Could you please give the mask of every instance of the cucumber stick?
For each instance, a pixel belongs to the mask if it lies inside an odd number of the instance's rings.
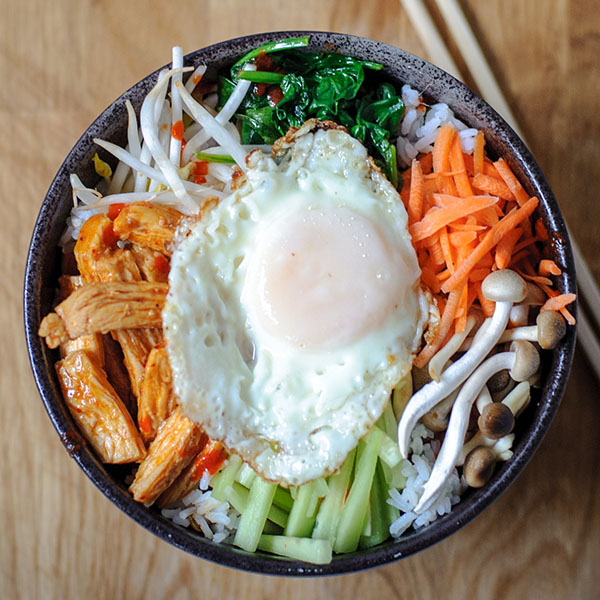
[[[257,475],[253,469],[245,462],[241,467],[237,475],[236,479],[240,484],[249,489]]]
[[[364,440],[359,443],[363,445],[362,451],[359,449],[355,475],[347,500],[342,509],[337,529],[334,547],[334,551],[338,553],[351,552],[357,549],[369,505],[369,497],[374,476],[383,433],[379,428],[373,428]]]
[[[276,535],[262,535],[258,544],[258,549],[294,559],[316,564],[327,564],[331,562],[332,558],[332,546],[330,540],[292,537]]]
[[[289,514],[288,520],[284,532],[285,536],[294,537],[305,537],[310,536],[314,526],[316,517],[316,502],[314,502],[315,490],[315,486],[316,482],[313,481],[299,486],[297,497]]]
[[[225,498],[241,515],[245,512],[248,504],[249,490],[237,482],[234,482],[233,485],[225,490]],[[272,504],[267,515],[267,519],[282,527],[285,527],[288,517],[287,512],[274,504]]]
[[[381,463],[378,462],[376,468],[370,495],[370,531],[360,537],[359,545],[363,548],[369,548],[379,544],[386,540],[389,536],[389,532],[388,513],[386,508],[387,488],[384,477]]]
[[[237,546],[249,552],[254,552],[258,545],[273,499],[277,485],[265,482],[259,477],[255,477],[249,492],[246,507],[241,516],[233,543]]]
[[[212,477],[210,483],[212,490],[212,496],[220,501],[225,501],[225,489],[233,484],[242,465],[242,459],[237,455],[233,454],[228,457],[228,465]]]
[[[349,485],[350,477],[354,465],[356,453],[356,449],[353,449],[346,459],[341,468],[338,472],[328,478],[328,491],[320,507],[317,515],[316,522],[312,535],[313,539],[325,539],[329,540],[333,543],[341,509],[343,505]]]

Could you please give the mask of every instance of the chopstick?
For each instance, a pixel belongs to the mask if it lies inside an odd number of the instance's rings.
[[[486,101],[500,113],[522,139],[524,137],[468,22],[457,0],[436,0],[436,4],[442,15],[480,92]],[[440,66],[447,65],[453,66],[451,73],[461,80],[460,74],[447,48],[441,38],[422,0],[401,0],[401,1],[431,60]],[[569,233],[577,275],[577,282],[580,296],[585,300],[590,308],[596,327],[600,326],[600,315],[594,308],[600,306],[600,290],[573,236]],[[585,308],[580,303],[578,314],[578,338],[598,379],[600,380],[600,342]]]

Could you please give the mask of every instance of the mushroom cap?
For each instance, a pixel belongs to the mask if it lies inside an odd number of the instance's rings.
[[[540,366],[540,359],[538,351],[532,343],[524,340],[519,340],[511,342],[510,351],[515,353],[515,357],[513,366],[510,370],[510,374],[513,380],[521,382],[527,380],[537,372]]]
[[[547,298],[544,292],[536,285],[531,282],[527,282],[527,295],[522,304],[541,306],[546,302]]]
[[[498,439],[510,433],[514,426],[515,421],[514,416],[511,410],[507,405],[500,402],[493,402],[484,406],[478,420],[478,425],[480,430],[485,437],[494,439]]]
[[[537,317],[536,322],[538,330],[538,343],[542,349],[553,349],[564,336],[566,333],[566,324],[563,318],[558,312],[550,310],[540,311]]]
[[[423,424],[429,429],[434,432],[441,432],[446,430],[448,426],[449,416],[447,415],[442,415],[436,411],[435,408],[423,415],[421,419]]]
[[[488,388],[491,394],[497,393],[502,391],[509,385],[510,381],[510,377],[508,369],[504,369],[491,376],[487,383]]]
[[[471,487],[477,488],[485,485],[493,473],[496,461],[495,453],[489,447],[483,446],[479,446],[475,448],[466,456],[463,468],[463,473],[466,483]]]
[[[508,302],[517,303],[523,301],[527,295],[527,285],[523,278],[513,271],[509,269],[503,269],[494,271],[485,277],[482,283],[482,293],[488,300],[496,302]]]

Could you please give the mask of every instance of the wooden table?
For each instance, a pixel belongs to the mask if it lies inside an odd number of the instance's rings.
[[[346,576],[302,581],[252,575],[219,567],[187,555],[148,533],[111,505],[68,457],[46,415],[31,377],[23,336],[21,301],[23,268],[29,238],[40,203],[64,156],[94,117],[126,88],[169,59],[171,45],[180,44],[187,51],[227,38],[259,31],[294,29],[336,30],[378,39],[419,54],[425,53],[397,0],[303,0],[299,2],[268,0],[183,0],[178,3],[106,0],[2,0],[0,35],[0,160],[2,276],[0,450],[0,598],[23,598],[260,598],[400,597],[405,598],[596,598],[600,553],[600,407],[597,383],[583,354],[578,350],[564,401],[546,440],[515,485],[481,516],[452,537],[422,553],[381,569]],[[600,276],[600,235],[597,202],[600,161],[600,121],[597,108],[600,95],[600,21],[594,0],[469,0],[462,3],[531,146],[551,185],[593,271]]]

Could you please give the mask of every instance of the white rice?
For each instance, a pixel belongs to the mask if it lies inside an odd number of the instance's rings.
[[[408,167],[416,156],[420,153],[426,153],[431,151],[439,129],[446,124],[450,124],[458,131],[463,151],[468,154],[472,154],[477,130],[466,126],[463,122],[456,118],[452,110],[445,103],[438,103],[428,106],[424,104],[419,92],[407,85],[401,87],[401,94],[405,107],[404,114],[398,128],[398,137],[396,143],[398,162],[401,167]]]
[[[418,424],[411,435],[410,448],[411,457],[402,461],[401,472],[406,478],[405,488],[401,489],[390,489],[387,502],[398,509],[402,515],[390,525],[390,534],[394,537],[400,537],[411,525],[416,529],[432,523],[437,517],[449,513],[452,506],[459,502],[465,487],[460,478],[455,468],[438,501],[429,509],[419,515],[414,512],[414,508],[423,492],[424,486],[428,479],[435,460],[435,455],[439,450],[439,441],[431,439],[434,434],[423,425]]]
[[[174,506],[168,507],[161,510],[162,516],[183,527],[189,527],[193,522],[206,538],[216,543],[227,541],[233,537],[239,520],[239,513],[226,501],[220,501],[212,497],[212,492],[209,488],[211,475],[206,470],[199,482],[198,488],[189,493]]]

